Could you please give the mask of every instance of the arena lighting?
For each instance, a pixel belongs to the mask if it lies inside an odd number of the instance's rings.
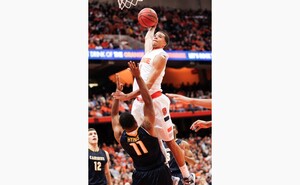
[[[88,84],[90,88],[97,87],[98,85],[98,83],[90,83]]]
[[[100,49],[90,49],[89,52],[89,60],[109,60],[113,61],[120,60],[139,60],[143,57],[144,53],[144,50],[130,50],[108,49],[104,49],[98,50]],[[166,51],[169,55],[169,60],[172,61],[208,61],[210,62],[212,60],[211,51],[206,51],[202,52],[198,51],[182,51],[176,50],[178,51]]]

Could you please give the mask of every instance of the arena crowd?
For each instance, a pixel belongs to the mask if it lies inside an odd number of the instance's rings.
[[[120,11],[117,4],[100,3],[97,1],[89,1],[89,49],[124,49],[124,43],[127,44],[126,40],[114,42],[114,39],[106,39],[104,35],[127,35],[143,43],[145,34],[147,29],[140,26],[137,19],[137,16],[139,12],[143,7],[128,9],[124,9]],[[170,43],[167,49],[172,50],[206,51],[211,51],[211,11],[207,10],[187,10],[173,9],[161,7],[152,7],[157,13],[159,20],[157,27],[158,29],[167,31],[170,37]],[[128,45],[126,49],[131,48]]]

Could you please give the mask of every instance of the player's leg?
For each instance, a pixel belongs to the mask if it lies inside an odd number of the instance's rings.
[[[142,124],[144,116],[143,107],[144,107],[144,103],[139,101],[136,98],[133,102],[132,106],[131,113],[134,117],[137,122],[138,126],[140,126]]]
[[[195,180],[194,175],[189,173],[187,165],[186,165],[184,153],[183,151],[175,141],[174,139],[173,128],[173,124],[171,120],[170,113],[169,114],[170,101],[168,97],[164,95],[162,95],[159,97],[154,99],[153,101],[155,112],[156,119],[155,120],[155,127],[154,127],[157,134],[160,139],[164,140],[170,149],[178,165],[186,183],[184,181],[184,184],[194,184]]]
[[[191,173],[189,173],[188,168],[186,164],[184,156],[184,152],[183,151],[175,141],[174,139],[170,141],[165,141],[168,146],[170,149],[178,165],[183,177],[183,181],[184,185],[193,185],[195,182],[195,174]]]
[[[160,138],[159,141],[160,147],[162,152],[165,157],[166,161],[165,163],[169,169],[169,163],[168,163],[170,159],[170,157],[168,153],[167,152],[162,140]],[[179,183],[181,183],[180,178],[172,175],[172,179],[173,185],[183,185]]]

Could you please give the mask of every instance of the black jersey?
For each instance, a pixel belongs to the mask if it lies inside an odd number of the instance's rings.
[[[159,143],[158,138],[152,136],[148,134],[149,133],[143,129],[145,128],[139,127],[136,136],[128,136],[124,130],[121,136],[120,142],[125,151],[130,155],[133,160],[133,163],[136,170],[141,171],[151,170],[158,167],[163,165],[165,161],[165,158],[161,150]]]
[[[165,142],[163,142],[166,149],[167,155],[167,160],[169,164],[169,168],[170,168],[172,175],[173,173],[177,173],[179,172],[180,174],[180,170],[176,161],[171,151],[168,147]],[[180,139],[176,139],[176,143],[179,145],[181,144],[182,140]]]
[[[107,182],[104,170],[105,170],[105,166],[108,161],[107,162],[107,157],[105,151],[101,149],[97,152],[93,152],[93,151],[89,149],[89,185],[107,185]]]

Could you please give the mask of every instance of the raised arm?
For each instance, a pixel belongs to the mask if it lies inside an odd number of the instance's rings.
[[[115,98],[113,98],[112,110],[111,114],[112,126],[114,132],[114,136],[117,142],[120,143],[120,138],[123,131],[123,129],[120,124],[119,121],[119,100]],[[119,76],[120,75],[116,74],[116,92],[121,91],[122,89],[122,85],[120,83]]]
[[[142,124],[143,127],[151,134],[153,134],[153,127],[155,119],[155,114],[152,99],[150,95],[147,87],[144,81],[140,75],[140,71],[138,66],[133,62],[129,61],[128,64],[130,68],[132,74],[135,78],[139,87],[141,95],[143,99],[144,103],[144,120]]]
[[[146,53],[150,52],[153,48],[152,44],[154,36],[154,31],[155,33],[156,26],[148,28],[148,30],[145,36],[145,40],[144,47],[145,53]]]
[[[169,93],[166,93],[167,96],[171,98],[174,98],[176,100],[190,104],[198,106],[200,106],[204,107],[208,109],[212,109],[212,100],[210,99],[203,99],[191,98],[181,95]]]
[[[197,120],[191,125],[190,129],[196,132],[197,132],[201,129],[205,129],[213,127],[212,126],[212,121],[205,121],[201,120]]]

